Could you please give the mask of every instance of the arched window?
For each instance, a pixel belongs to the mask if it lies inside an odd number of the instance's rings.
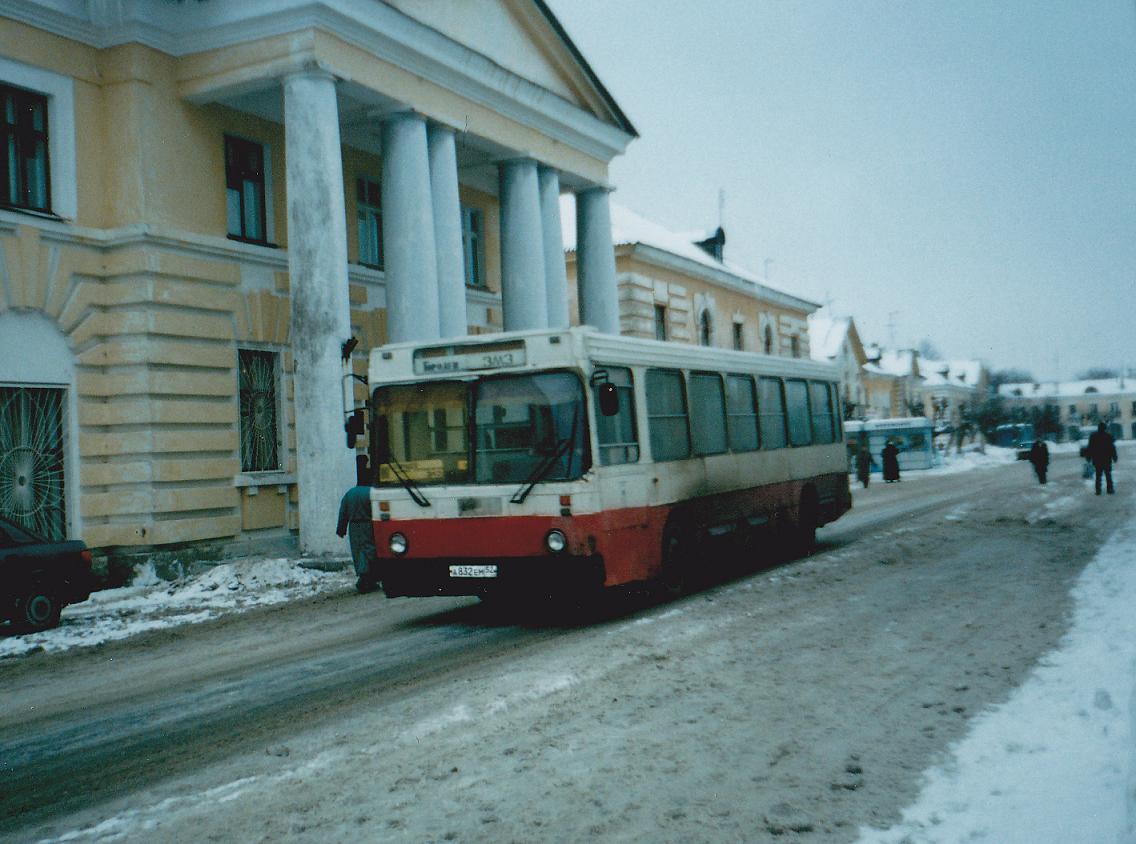
[[[773,354],[773,333],[770,325],[766,324],[764,328],[763,340],[764,350],[765,354],[769,355]]]
[[[700,317],[700,328],[699,332],[700,340],[700,344],[704,346],[710,346],[712,338],[712,319],[709,310],[704,310]]]

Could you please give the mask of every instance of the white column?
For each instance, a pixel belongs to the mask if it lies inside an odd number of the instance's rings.
[[[506,161],[500,165],[500,218],[501,240],[502,304],[504,329],[508,331],[548,327],[545,271],[537,164],[531,158]]]
[[[577,234],[577,268],[580,323],[594,327],[603,333],[620,334],[619,308],[608,188],[596,187],[579,192],[576,196]]]
[[[567,275],[560,216],[560,185],[557,170],[541,166],[538,171],[544,256],[548,327],[559,329],[569,327]]]
[[[430,125],[427,130],[432,207],[436,248],[440,335],[444,337],[464,336],[468,332],[459,193],[454,130],[444,126]]]
[[[285,141],[291,321],[290,340],[294,364],[294,401],[301,551],[312,554],[343,554],[343,543],[335,534],[339,500],[354,481],[354,454],[345,447],[342,391],[341,347],[350,335],[344,187],[335,81],[332,75],[319,69],[290,75],[284,79]]]
[[[404,112],[391,115],[384,121],[382,135],[382,214],[387,312],[387,333],[389,342],[436,340],[440,337],[437,261],[425,119],[419,115]]]

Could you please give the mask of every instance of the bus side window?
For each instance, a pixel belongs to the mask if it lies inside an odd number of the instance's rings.
[[[689,383],[691,411],[690,417],[693,452],[698,455],[716,454],[725,452],[727,448],[726,427],[723,388],[720,376],[715,373],[702,373],[696,372],[689,375]]]
[[[781,381],[773,377],[760,377],[759,382],[759,414],[762,449],[781,449],[786,446],[785,407]]]
[[[598,412],[599,400],[597,395],[598,385],[593,386],[593,406],[597,409],[595,420],[601,465],[614,465],[638,462],[639,454],[632,375],[629,369],[623,367],[603,366],[608,374],[608,381],[615,386],[619,405],[618,413],[613,416],[606,416]]]
[[[828,444],[835,441],[834,424],[834,416],[828,383],[811,380],[809,387],[812,415],[812,428],[813,442],[819,444]]]
[[[652,457],[657,462],[682,459],[690,455],[690,438],[685,391],[681,372],[669,370],[647,370],[646,386],[649,432]]]
[[[787,408],[788,412],[789,441],[792,446],[803,446],[810,445],[812,441],[812,427],[807,383],[803,380],[792,379],[785,382]]]
[[[759,443],[757,405],[753,379],[749,376],[737,375],[726,375],[726,399],[728,422],[729,447],[733,452],[757,451]]]

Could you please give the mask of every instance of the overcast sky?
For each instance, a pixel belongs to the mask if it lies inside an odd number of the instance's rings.
[[[719,189],[725,189],[726,257],[760,274],[767,268],[771,284],[854,317],[864,340],[913,347],[928,338],[946,357],[980,357],[994,368],[1020,367],[1043,379],[1068,378],[1091,366],[1136,366],[1136,0],[1070,0],[1066,2],[882,2],[834,0],[547,0],[560,21],[641,135],[612,166],[613,200],[676,230],[711,228],[719,221]]]

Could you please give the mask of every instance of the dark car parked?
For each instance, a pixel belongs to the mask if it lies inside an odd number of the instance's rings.
[[[0,621],[8,620],[17,632],[39,631],[58,625],[62,608],[68,604],[81,602],[89,597],[94,585],[91,554],[81,540],[49,541],[6,519],[0,517]]]

